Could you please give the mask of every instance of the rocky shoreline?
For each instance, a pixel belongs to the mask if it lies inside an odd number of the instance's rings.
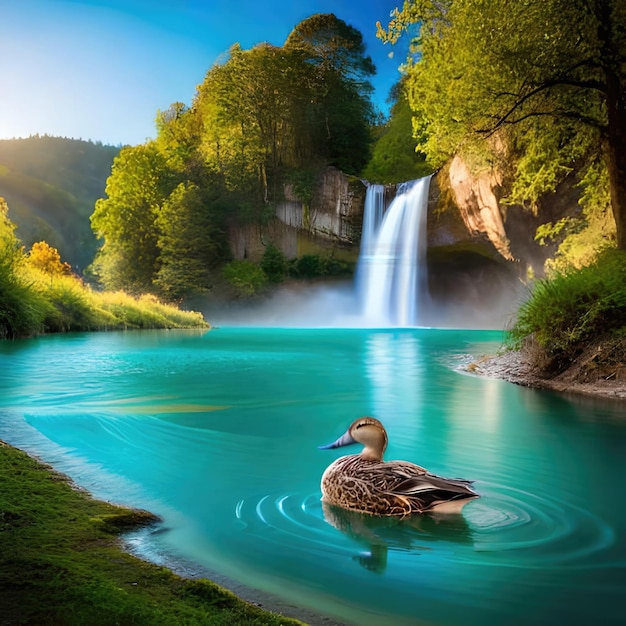
[[[545,389],[563,393],[569,393],[621,400],[626,400],[626,367],[623,360],[615,360],[615,342],[598,342],[589,346],[564,370],[552,377],[534,363],[532,358],[523,351],[508,351],[501,354],[484,356],[468,365],[465,369],[471,373],[493,378],[503,379],[515,384],[532,388]]]

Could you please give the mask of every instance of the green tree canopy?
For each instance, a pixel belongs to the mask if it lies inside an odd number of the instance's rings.
[[[432,169],[425,161],[425,154],[417,151],[418,141],[413,137],[412,128],[412,113],[408,100],[404,83],[400,81],[391,93],[395,101],[392,107],[389,120],[379,128],[379,136],[372,150],[372,157],[362,175],[370,182],[382,184],[391,184],[419,178],[432,173]]]
[[[202,171],[201,157],[198,151],[201,137],[199,120],[194,111],[181,102],[175,102],[164,111],[157,111],[156,123],[157,137],[155,145],[164,157],[170,170],[177,172],[195,181]]]
[[[276,204],[284,199],[284,185],[290,182],[307,196],[313,174],[332,164],[348,173],[359,174],[367,161],[371,141],[370,127],[373,117],[368,78],[374,71],[359,32],[331,14],[311,17],[296,28],[283,47],[262,43],[246,51],[237,44],[208,71],[190,107],[178,102],[156,115],[157,138],[140,146],[124,148],[115,160],[106,188],[107,198],[98,201],[91,219],[94,231],[103,242],[92,268],[107,288],[136,292],[149,290],[173,299],[209,288],[215,264],[231,260],[224,234],[232,224],[251,223],[262,227],[275,213]]]
[[[194,105],[202,121],[201,150],[208,165],[222,173],[228,189],[248,196],[249,200],[261,208],[268,200],[276,198],[280,172],[283,167],[295,165],[295,133],[293,114],[302,95],[299,91],[301,80],[297,67],[281,49],[267,44],[263,44],[244,51],[237,45],[232,47],[227,61],[212,68],[199,88]]]
[[[163,204],[159,212],[156,222],[158,232],[159,266],[154,283],[169,300],[178,300],[190,293],[199,293],[210,289],[212,280],[211,271],[225,256],[222,244],[223,239],[215,220],[216,212],[210,205],[220,200],[210,188],[202,189],[192,183],[186,182],[178,185]]]
[[[296,26],[283,47],[261,44],[245,51],[237,44],[231,47],[228,58],[211,68],[199,88],[193,107],[202,122],[201,152],[208,163],[222,173],[229,188],[244,192],[256,209],[256,218],[263,214],[262,206],[279,198],[286,171],[314,166],[333,165],[351,174],[359,174],[368,159],[373,108],[370,99],[372,89],[368,79],[376,70],[366,54],[361,34],[332,14],[313,16]]]
[[[535,201],[539,194],[553,189],[574,166],[597,167],[599,162],[608,174],[612,212],[617,226],[617,245],[626,249],[626,4],[620,0],[528,0],[517,3],[500,0],[406,0],[402,11],[395,11],[386,31],[380,28],[381,38],[392,41],[412,26],[419,29],[407,67],[409,100],[414,113],[415,135],[425,137],[424,150],[435,168],[452,154],[460,152],[473,158],[494,159],[502,156],[515,162],[513,200]]]
[[[375,74],[376,69],[370,57],[366,55],[362,35],[359,31],[332,14],[316,14],[304,20],[295,27],[286,40],[284,49],[300,55],[308,71],[310,91],[308,95],[309,102],[310,138],[318,142],[317,150],[333,165],[350,174],[359,174],[369,158],[371,139],[369,128],[374,123],[374,111],[370,99],[373,89],[369,79]]]
[[[98,200],[91,218],[92,226],[97,236],[104,240],[94,262],[94,270],[108,289],[124,289],[133,294],[149,290],[158,268],[159,253],[156,220],[160,206],[169,195],[176,184],[176,177],[168,166],[167,161],[153,141],[142,145],[124,148],[114,160],[112,173],[107,182],[106,189],[107,198]]]
[[[375,67],[370,57],[365,55],[365,46],[361,33],[357,30],[332,14],[316,14],[302,21],[292,30],[285,43],[285,49],[300,49],[304,51],[307,58],[313,65],[321,69],[323,73],[330,72],[335,72],[344,78],[360,85],[367,90],[371,91],[372,87],[368,80],[376,71]]]

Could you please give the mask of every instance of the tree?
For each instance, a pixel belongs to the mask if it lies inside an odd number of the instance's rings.
[[[184,103],[176,102],[171,105],[164,111],[158,111],[155,123],[157,131],[155,146],[164,157],[170,170],[181,173],[193,180],[197,177],[198,171],[202,169],[202,161],[199,149],[201,134],[201,126],[199,118],[192,109],[188,108]]]
[[[294,141],[297,131],[293,119],[297,100],[306,99],[307,90],[302,81],[303,74],[298,59],[281,48],[261,43],[250,50],[243,50],[237,44],[231,48],[229,58],[224,64],[214,66],[209,72],[200,88],[195,104],[203,119],[204,130],[203,149],[210,163],[223,172],[230,186],[240,188],[245,185],[249,190],[255,190],[258,201],[265,203],[277,197],[281,171],[285,166],[294,165]]]
[[[248,260],[234,260],[224,266],[222,272],[226,282],[232,286],[236,291],[237,295],[247,297],[252,296],[261,291],[267,282],[267,277],[260,266]]]
[[[51,276],[71,275],[71,266],[67,263],[62,263],[60,255],[57,249],[51,246],[46,241],[41,241],[33,244],[27,258],[29,264],[42,272]]]
[[[215,209],[210,206],[217,201],[216,194],[209,188],[201,189],[196,185],[188,182],[179,184],[161,207],[156,222],[158,232],[159,266],[154,283],[169,300],[178,300],[189,294],[207,291],[211,286],[211,271],[225,255],[222,235],[216,223]]]
[[[433,171],[425,162],[425,157],[423,153],[417,151],[417,141],[412,135],[412,114],[404,85],[401,81],[394,89],[392,95],[394,102],[389,120],[379,130],[380,134],[373,148],[371,160],[363,172],[363,176],[370,182],[382,184],[389,184],[416,179],[429,174]]]
[[[307,58],[313,67],[319,69],[324,76],[334,73],[353,84],[360,92],[371,92],[372,88],[368,78],[377,72],[370,56],[365,56],[365,46],[362,35],[359,31],[332,14],[316,14],[300,22],[289,35],[285,43],[285,49],[302,49],[306,54]]]
[[[626,249],[626,4],[620,0],[528,0],[516,4],[502,0],[407,0],[401,12],[396,9],[386,31],[379,26],[380,37],[393,42],[406,30],[417,25],[419,30],[407,68],[410,103],[415,113],[413,129],[428,136],[423,147],[435,167],[454,152],[487,153],[498,159],[498,151],[516,159],[515,179],[526,181],[513,190],[519,200],[524,194],[531,203],[538,194],[554,188],[575,165],[596,167],[599,156],[608,174],[612,212],[617,228],[617,246]],[[491,140],[480,145],[479,138]]]
[[[158,269],[159,250],[157,229],[155,224],[159,208],[176,184],[176,176],[168,166],[166,159],[152,141],[142,145],[124,148],[115,159],[111,176],[107,180],[106,190],[107,198],[98,200],[91,221],[95,234],[104,241],[94,260],[94,270],[107,289],[124,289],[132,293],[141,293],[150,289]]]
[[[263,256],[260,263],[260,267],[264,272],[269,282],[275,283],[279,283],[283,281],[287,272],[288,264],[286,257],[280,249],[273,243],[269,243],[265,249]]]
[[[373,88],[368,79],[377,72],[371,58],[365,54],[365,45],[360,32],[332,14],[316,14],[299,23],[288,36],[283,48],[301,56],[309,72],[310,100],[309,105],[310,137],[319,143],[318,151],[334,165],[347,173],[358,175],[368,160],[371,138],[369,129],[374,119],[374,112],[370,98]]]

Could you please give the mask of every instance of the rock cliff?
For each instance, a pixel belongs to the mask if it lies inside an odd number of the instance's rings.
[[[281,249],[287,257],[293,258],[307,254],[329,254],[357,262],[366,188],[362,181],[346,175],[337,169],[330,167],[322,171],[316,180],[310,204],[298,199],[289,185],[285,189],[285,199],[277,205],[274,218],[265,227],[233,225],[230,230],[229,237],[234,257],[240,259],[247,258],[254,261],[260,260],[266,245],[271,241]]]
[[[557,219],[577,204],[571,184],[564,184],[552,197],[542,199],[541,217],[518,205],[504,205],[501,200],[504,194],[502,175],[495,170],[474,175],[460,157],[456,157],[432,177],[428,209],[428,235],[429,263],[435,266],[447,257],[454,259],[453,265],[462,266],[464,257],[483,260],[491,264],[496,263],[524,280],[531,267],[534,275],[541,274],[545,260],[555,252],[553,248],[539,245],[534,239],[536,228],[543,222]],[[285,188],[285,199],[277,205],[274,218],[265,227],[233,225],[230,231],[231,245],[235,258],[260,259],[268,242],[273,241],[290,258],[307,254],[332,254],[357,261],[367,184],[330,167],[322,171],[316,181],[310,203],[301,202],[290,187]],[[395,197],[395,186],[386,186],[386,205]]]

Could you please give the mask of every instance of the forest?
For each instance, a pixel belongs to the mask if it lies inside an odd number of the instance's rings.
[[[410,55],[403,65],[401,77],[390,96],[392,114],[385,120],[372,104],[370,79],[376,70],[365,48],[361,33],[333,14],[317,14],[296,25],[281,47],[262,43],[246,50],[237,44],[207,72],[190,105],[175,103],[156,115],[156,138],[136,146],[100,147],[99,168],[112,158],[112,169],[91,213],[91,226],[99,247],[80,246],[94,253],[88,261],[69,259],[71,264],[82,263],[85,277],[107,290],[150,295],[175,303],[212,290],[215,284],[225,280],[241,294],[250,295],[287,276],[310,277],[350,272],[346,265],[319,258],[290,259],[269,239],[261,263],[233,258],[227,236],[229,224],[251,224],[262,234],[289,188],[306,209],[317,177],[329,166],[370,182],[393,183],[436,172],[459,154],[474,172],[497,170],[503,183],[498,191],[501,207],[517,204],[541,218],[542,200],[568,180],[579,206],[567,216],[552,223],[547,217],[534,235],[538,241],[557,243],[557,253],[547,264],[547,271],[564,273],[594,263],[609,248],[626,248],[626,95],[626,7],[616,0],[591,0],[528,2],[513,7],[503,0],[448,0],[441,2],[411,0],[392,14],[388,24],[378,23],[379,37],[390,44],[402,36],[411,38]],[[93,172],[83,172],[65,192],[65,199],[81,198],[73,212],[84,215],[86,193],[98,193]],[[18,194],[3,164],[4,189],[11,211],[18,213],[26,184]],[[70,177],[50,169],[47,187]],[[19,175],[44,177],[33,170]],[[85,233],[67,237],[82,241]]]
[[[225,60],[209,69],[190,107],[177,103],[157,115],[157,140],[124,149],[116,160],[106,188],[107,197],[97,202],[91,225],[103,243],[92,268],[105,286],[138,292],[148,290],[173,300],[211,288],[215,274],[228,260],[229,251],[224,235],[228,221],[255,223],[261,230],[273,214],[288,184],[306,206],[316,175],[327,165],[374,182],[397,182],[435,171],[458,153],[477,171],[494,167],[503,173],[501,204],[520,204],[532,212],[540,212],[541,198],[554,192],[567,177],[576,188],[581,210],[574,216],[541,225],[536,237],[561,244],[554,267],[580,266],[591,262],[606,246],[624,248],[623,160],[626,119],[624,99],[624,6],[617,2],[532,2],[511,10],[508,2],[460,1],[407,3],[379,32],[381,39],[392,42],[400,36],[413,37],[411,53],[394,94],[395,103],[389,121],[378,120],[370,98],[374,68],[363,46],[361,34],[333,15],[315,15],[296,26],[281,48],[263,44],[246,51],[234,44]],[[231,275],[256,272],[260,284],[264,277],[247,263],[228,268]]]
[[[113,158],[119,154],[120,148],[87,141],[47,136],[32,136],[24,139],[0,140],[0,197],[4,198],[10,208],[11,219],[17,225],[16,234],[28,249],[36,242],[44,240],[59,251],[65,262],[69,263],[75,271],[82,272],[93,260],[98,244],[89,222],[96,200],[104,195],[105,181],[110,174]]]
[[[294,28],[281,48],[262,43],[247,51],[234,44],[225,60],[209,69],[190,107],[177,102],[157,115],[157,139],[138,146],[124,148],[116,160],[106,188],[107,197],[97,202],[91,223],[103,244],[92,267],[106,288],[121,288],[134,292],[149,290],[173,301],[209,289],[230,255],[225,235],[228,223],[252,224],[261,229],[272,218],[288,184],[303,204],[309,204],[315,179],[325,167],[332,166],[351,176],[377,176],[374,161],[369,162],[376,133],[384,136],[397,122],[381,123],[372,103],[370,78],[376,70],[366,53],[361,33],[332,14],[309,17]],[[226,278],[243,288],[252,290],[288,270],[288,263],[269,242],[265,269],[240,260],[226,266]],[[393,161],[405,160],[404,169],[394,174],[415,179],[424,168],[411,137],[407,104],[403,116],[405,135],[401,146],[392,146],[397,157],[384,164],[384,176],[394,171]],[[323,263],[309,263],[321,272],[337,271]]]

